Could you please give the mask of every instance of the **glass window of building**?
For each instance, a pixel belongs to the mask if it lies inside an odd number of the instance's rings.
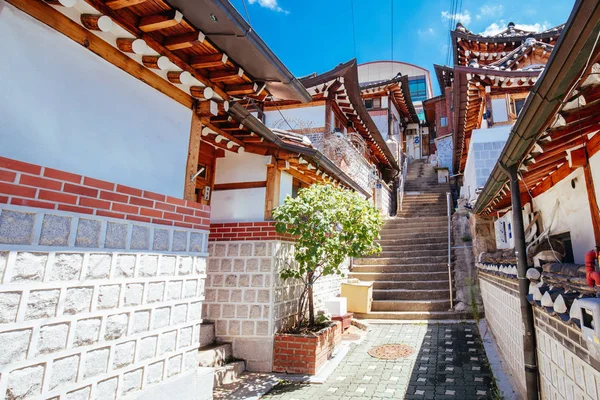
[[[366,108],[368,109],[372,109],[373,107],[373,99],[365,99],[364,102]]]
[[[440,127],[446,127],[447,125],[447,117],[441,117],[440,120]]]
[[[425,100],[427,99],[426,78],[424,74],[419,76],[409,77],[409,87],[412,100],[416,102]]]

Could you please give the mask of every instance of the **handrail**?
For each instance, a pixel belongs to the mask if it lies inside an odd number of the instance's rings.
[[[448,231],[448,264],[447,262],[448,270],[449,290],[450,308],[451,310],[453,307],[453,290],[451,265],[451,221],[452,201],[451,192],[446,192],[447,206]]]
[[[403,153],[404,160],[402,166],[402,175],[401,175],[399,184],[398,189],[398,212],[402,211],[403,203],[404,191],[405,181],[406,183],[407,165],[408,157],[406,157]]]

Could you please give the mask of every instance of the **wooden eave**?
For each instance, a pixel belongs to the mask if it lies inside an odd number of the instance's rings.
[[[454,158],[455,169],[460,172],[464,171],[468,154],[469,145],[473,129],[480,129],[484,110],[486,93],[485,86],[491,87],[490,95],[521,93],[528,93],[535,84],[541,71],[496,71],[483,68],[461,67],[455,67],[455,81],[457,86],[455,90],[456,130],[454,149],[455,153]]]
[[[399,76],[392,79],[361,87],[361,96],[363,99],[372,97],[383,96],[389,96],[392,102],[404,120],[402,122],[403,126],[409,123],[420,123],[414,107],[410,94],[409,85],[407,76]]]
[[[211,99],[221,103],[251,95],[266,95],[265,85],[246,73],[243,68],[234,61],[235,54],[226,54],[221,51],[181,14],[164,0],[84,0],[73,7],[64,7],[60,1],[26,0],[8,0],[9,3],[86,47],[98,55],[189,108],[193,108],[195,103]],[[105,26],[101,27],[87,24],[82,19],[87,16],[104,17]],[[243,84],[247,86],[244,91],[240,91]]]

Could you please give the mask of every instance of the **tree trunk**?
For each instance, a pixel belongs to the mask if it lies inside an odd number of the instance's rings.
[[[309,310],[309,325],[311,328],[314,326],[315,320],[314,310],[313,289],[313,280],[314,272],[310,271],[312,272],[309,272],[308,280],[309,284],[308,290]]]

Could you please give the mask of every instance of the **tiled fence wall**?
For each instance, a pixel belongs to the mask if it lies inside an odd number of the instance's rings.
[[[517,284],[515,280],[501,279],[479,271],[481,296],[483,300],[486,320],[492,332],[503,359],[508,366],[519,393],[525,395],[525,379],[524,366],[523,343],[522,339],[523,331]]]
[[[109,193],[118,197],[104,200],[110,189],[118,191],[120,186],[17,162],[1,159],[0,179],[11,183],[0,183],[0,200],[4,203],[0,206],[0,393],[11,399],[45,397],[111,399],[122,396],[144,396],[162,385],[197,370],[197,353],[206,268],[208,230],[189,229],[208,226],[200,220],[208,216],[208,209],[179,200],[130,189],[134,194]],[[197,223],[180,221],[201,211]],[[171,212],[179,221],[165,220]],[[156,211],[156,217],[143,217],[151,211]],[[132,204],[136,201],[148,202],[145,206]],[[82,193],[66,193],[72,188]],[[127,204],[131,209],[118,211]],[[167,205],[171,211],[159,210]]]
[[[273,358],[273,335],[292,321],[297,311],[297,300],[302,289],[301,285],[282,280],[277,272],[293,262],[294,242],[277,240],[267,241],[245,241],[219,242],[210,242],[209,247],[209,256],[206,285],[206,300],[203,309],[204,318],[215,321],[217,340],[233,342],[234,356],[246,360],[248,369],[252,371],[271,371]],[[324,300],[339,295],[341,277],[326,277],[320,279],[315,286],[315,306],[319,309],[323,308]]]
[[[375,204],[377,208],[383,216],[390,216],[392,209],[392,199],[393,191],[384,183],[378,183],[375,188]]]
[[[600,360],[598,353],[600,346],[590,344],[583,339],[580,330],[566,324],[560,318],[550,315],[538,307],[534,307],[535,324],[541,395],[541,399],[583,399],[588,400],[600,398]],[[522,329],[516,280],[489,275],[479,270],[481,290],[486,312],[486,319],[494,334],[494,338],[501,351],[502,358],[510,367],[513,376],[519,385],[518,389],[523,395],[525,389],[523,356],[521,335]]]

